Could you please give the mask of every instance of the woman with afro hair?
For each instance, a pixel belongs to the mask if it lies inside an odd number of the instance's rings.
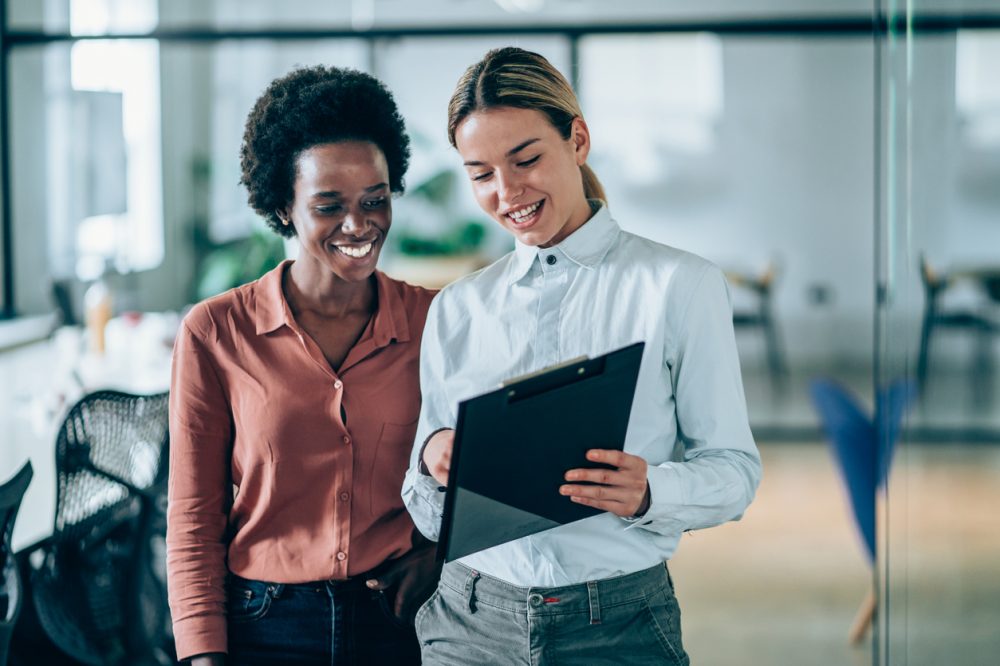
[[[411,617],[436,584],[438,571],[431,546],[416,531],[399,495],[420,408],[418,367],[421,333],[433,292],[394,280],[375,269],[391,225],[392,196],[403,192],[410,143],[393,97],[379,81],[361,72],[330,67],[300,68],[272,82],[249,112],[241,153],[242,177],[250,204],[277,234],[299,239],[299,258],[283,262],[260,279],[197,304],[185,318],[175,344],[170,402],[170,468],[167,547],[168,589],[178,658],[197,664],[419,664],[420,657]]]

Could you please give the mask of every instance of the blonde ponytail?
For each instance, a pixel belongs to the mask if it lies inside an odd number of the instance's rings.
[[[587,199],[599,199],[607,203],[606,195],[603,186],[594,172],[589,165],[585,164],[580,167],[583,180],[584,194]]]

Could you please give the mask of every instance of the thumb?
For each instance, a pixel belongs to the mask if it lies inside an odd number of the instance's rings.
[[[395,585],[402,574],[402,567],[394,566],[383,572],[378,576],[366,580],[366,585],[369,589],[376,590],[385,590]]]
[[[384,590],[389,586],[385,578],[374,578],[366,580],[366,585],[369,589],[376,590]]]

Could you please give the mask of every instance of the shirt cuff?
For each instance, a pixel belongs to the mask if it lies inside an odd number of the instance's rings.
[[[674,468],[674,463],[666,463],[659,466],[650,466],[646,474],[650,492],[650,504],[645,514],[640,517],[628,517],[621,519],[628,524],[627,530],[639,527],[662,534],[669,529],[672,523],[676,522],[674,515],[678,506],[682,505],[683,501],[681,485]],[[677,532],[683,531],[679,526]]]
[[[446,488],[442,485],[433,477],[422,473],[414,474],[414,479],[413,486],[416,494],[429,502],[439,511],[443,511],[443,506]]]
[[[228,654],[228,647],[227,624],[225,616],[215,615],[201,615],[174,621],[173,628],[178,661],[183,661],[198,655],[213,653],[219,653]]]

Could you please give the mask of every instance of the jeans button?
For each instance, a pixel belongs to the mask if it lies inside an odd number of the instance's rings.
[[[542,595],[535,593],[529,594],[528,601],[529,605],[534,606],[532,607],[537,607],[541,605],[543,601]]]

